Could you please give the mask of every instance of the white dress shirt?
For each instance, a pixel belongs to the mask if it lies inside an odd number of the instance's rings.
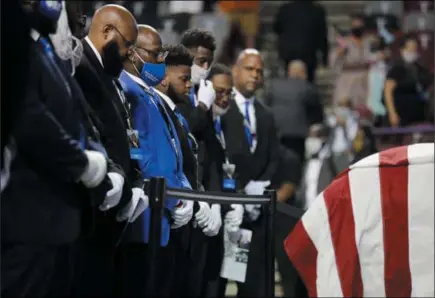
[[[104,68],[104,66],[101,55],[100,54],[88,36],[87,37],[86,35],[85,40],[89,45],[93,51],[98,60],[103,68]],[[117,84],[113,81],[113,83],[117,91],[119,98],[123,104],[125,101],[125,97],[123,96],[122,91],[118,88]]]
[[[241,114],[245,117],[245,102],[248,101],[250,102],[248,110],[250,122],[250,126],[251,132],[253,135],[253,141],[251,149],[251,152],[254,152],[256,148],[257,144],[256,129],[256,120],[255,109],[254,105],[255,97],[253,96],[250,98],[246,98],[235,88],[233,88],[235,95],[234,99],[239,109]]]
[[[173,102],[171,98],[170,98],[166,95],[157,89],[155,88],[151,88],[165,101],[172,111],[174,111],[176,107],[175,103]]]

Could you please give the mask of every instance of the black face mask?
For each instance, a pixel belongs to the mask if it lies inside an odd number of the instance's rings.
[[[355,27],[357,28],[352,28],[351,31],[352,35],[358,38],[361,37],[362,37],[363,33],[363,27]]]
[[[102,60],[106,73],[113,77],[119,77],[120,74],[123,68],[123,64],[124,60],[121,56],[119,52],[119,45],[114,40],[109,42],[103,47]]]

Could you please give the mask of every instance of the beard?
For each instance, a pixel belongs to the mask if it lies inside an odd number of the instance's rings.
[[[113,77],[119,77],[120,74],[123,68],[123,64],[124,60],[121,56],[119,52],[119,46],[116,42],[116,41],[113,40],[109,42],[103,47],[102,59],[103,65],[106,73]]]
[[[182,94],[178,94],[172,86],[173,85],[169,84],[167,93],[168,97],[172,99],[172,100],[175,104],[186,103],[190,103],[189,98],[187,95]]]
[[[228,111],[230,107],[229,105],[225,108],[223,108],[219,106],[214,103],[212,106],[213,111],[214,115],[218,116],[222,116],[226,114]]]

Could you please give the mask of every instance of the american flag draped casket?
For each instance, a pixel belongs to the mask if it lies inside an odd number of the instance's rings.
[[[358,162],[337,177],[317,198],[285,241],[286,252],[298,271],[308,290],[310,297],[435,297],[434,288],[434,143],[425,143],[393,148],[370,156]]]

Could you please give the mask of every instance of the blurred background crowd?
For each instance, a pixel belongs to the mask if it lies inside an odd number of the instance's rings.
[[[105,4],[112,3],[123,5],[133,13],[139,24],[149,24],[159,30],[165,44],[178,44],[182,33],[189,28],[201,28],[211,31],[216,39],[215,61],[231,67],[240,51],[246,48],[257,48],[261,53],[265,62],[264,85],[257,97],[272,109],[282,145],[291,150],[285,164],[292,173],[291,189],[293,204],[309,205],[319,192],[332,181],[333,177],[353,162],[379,150],[398,145],[434,140],[434,28],[435,22],[434,1],[254,1],[227,1],[205,0],[198,1],[84,1],[85,22],[89,25],[94,11]],[[291,269],[280,266],[282,285],[277,291],[289,294],[294,288]]]

